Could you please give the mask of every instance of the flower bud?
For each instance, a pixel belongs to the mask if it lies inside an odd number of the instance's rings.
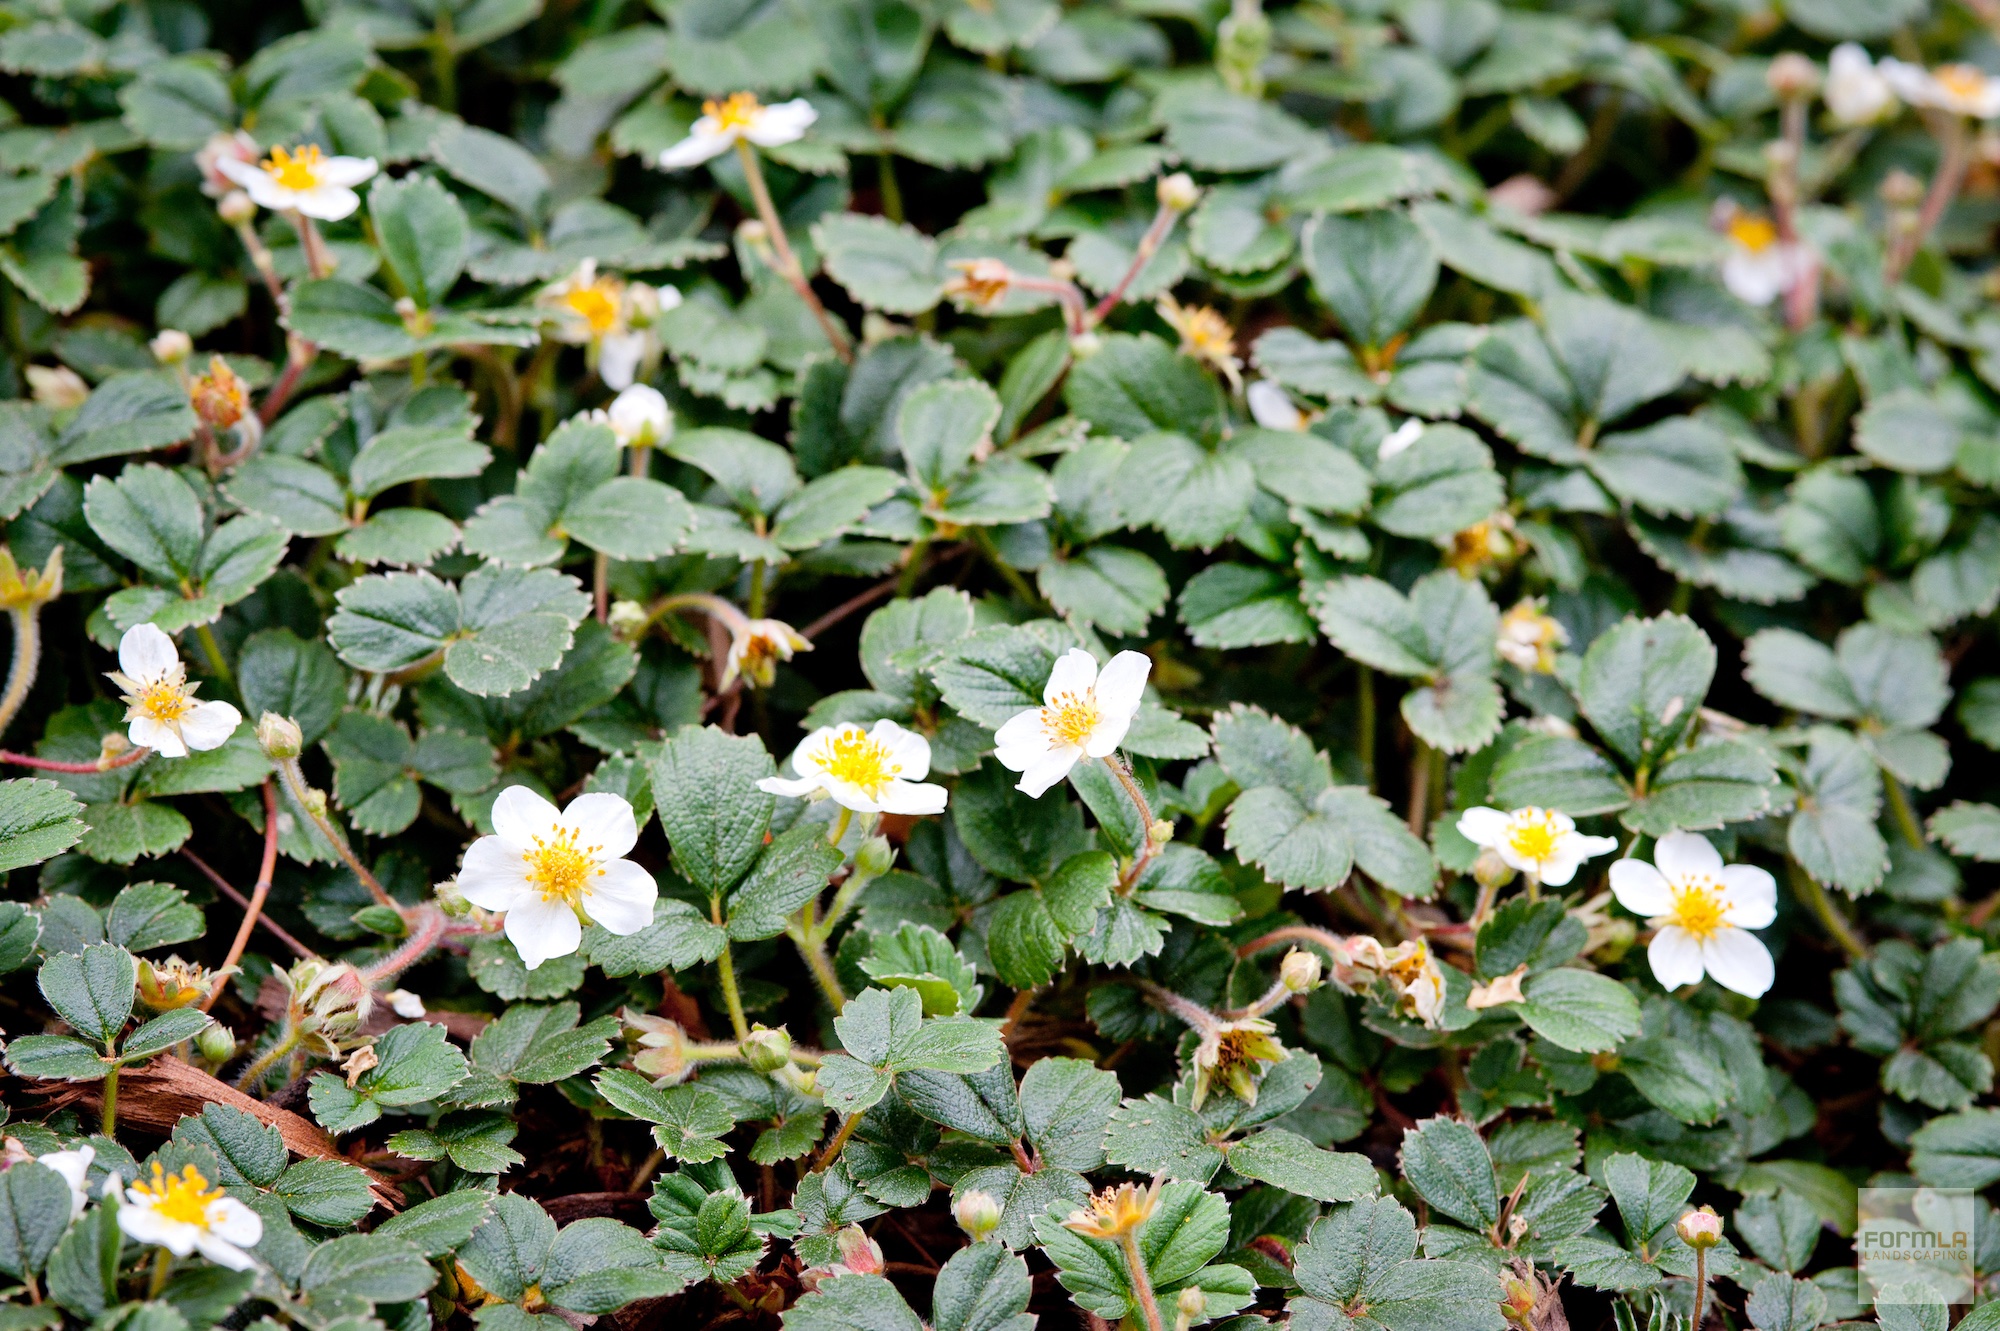
[[[651,447],[665,442],[673,434],[673,415],[664,395],[650,385],[636,384],[625,389],[614,399],[607,413],[609,424],[621,444],[638,448]]]
[[[1700,1249],[1714,1247],[1721,1241],[1723,1224],[1722,1218],[1708,1205],[1686,1212],[1676,1223],[1676,1232],[1689,1247]]]
[[[157,362],[164,365],[174,365],[185,361],[193,354],[193,341],[189,334],[181,330],[168,328],[163,330],[150,341],[149,347]]]
[[[304,746],[300,727],[291,719],[272,712],[265,712],[257,723],[255,735],[268,758],[280,761],[298,758]]]
[[[1206,1303],[1205,1292],[1198,1286],[1188,1286],[1180,1291],[1176,1301],[1177,1312],[1183,1317],[1191,1321],[1202,1316]]]
[[[752,1028],[749,1034],[739,1041],[739,1050],[744,1060],[753,1070],[764,1073],[774,1072],[790,1061],[791,1043],[787,1031],[782,1028],[772,1029],[759,1025]]]
[[[1307,950],[1295,948],[1288,952],[1281,963],[1280,979],[1285,988],[1295,994],[1304,994],[1318,987],[1322,980],[1323,962],[1319,955]]]
[[[237,1041],[229,1029],[219,1024],[211,1023],[195,1037],[195,1046],[203,1058],[218,1065],[227,1061],[235,1055],[237,1048]]]
[[[953,1213],[957,1223],[973,1242],[981,1242],[996,1230],[1001,1220],[1001,1209],[995,1198],[985,1191],[974,1189],[964,1193],[954,1202]]]
[[[1775,57],[1767,69],[1766,82],[1773,92],[1782,99],[1791,100],[1811,95],[1819,84],[1819,69],[1811,59],[1797,52],[1787,52]]]
[[[649,617],[644,607],[637,602],[628,600],[620,600],[612,602],[607,615],[607,624],[614,637],[626,642],[637,638],[647,625]]]
[[[247,192],[240,190],[231,190],[220,199],[217,209],[218,215],[227,225],[240,226],[249,224],[256,217],[257,207]]]
[[[887,873],[895,864],[896,852],[886,837],[878,835],[869,838],[863,842],[856,852],[856,873],[870,879],[878,878]]]
[[[1156,188],[1156,195],[1160,205],[1177,213],[1183,213],[1192,209],[1200,199],[1201,190],[1186,172],[1177,172],[1159,179]]]
[[[1480,852],[1472,867],[1472,875],[1482,888],[1496,889],[1511,881],[1516,871],[1505,862],[1495,850],[1488,848]]]
[[[24,370],[34,402],[57,411],[80,406],[90,395],[90,386],[75,371],[63,366],[27,365]]]
[[[850,1224],[839,1231],[835,1241],[840,1255],[839,1266],[846,1274],[881,1274],[884,1268],[884,1255],[879,1245],[857,1224]]]
[[[1923,182],[1911,173],[1900,168],[1894,168],[1886,175],[1878,188],[1878,194],[1884,203],[1892,207],[1912,208],[1918,205],[1924,197],[1925,189]]]
[[[1071,337],[1071,349],[1073,356],[1079,359],[1087,359],[1102,349],[1102,337],[1092,330],[1076,334]]]
[[[476,908],[459,892],[455,878],[436,884],[434,891],[435,901],[441,913],[448,918],[464,918]]]

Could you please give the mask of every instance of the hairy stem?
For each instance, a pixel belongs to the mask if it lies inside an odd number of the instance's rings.
[[[325,796],[308,785],[296,758],[281,760],[278,765],[279,773],[295,802],[307,815],[378,904],[400,911],[400,906],[390,895],[371,871],[358,857],[344,834],[330,819],[325,809]]]
[[[88,762],[67,762],[40,758],[10,751],[0,750],[0,761],[33,769],[79,774],[95,774],[132,765],[151,755],[154,750],[144,747],[135,747],[116,757]]]
[[[4,734],[24,703],[37,677],[41,647],[39,628],[39,606],[34,603],[10,610],[13,629],[13,656],[6,682],[4,693],[0,693],[0,736]]]
[[[1132,864],[1122,876],[1120,886],[1122,892],[1137,882],[1159,851],[1159,845],[1153,834],[1155,819],[1149,803],[1127,765],[1115,755],[1108,755],[1102,760],[1117,779],[1134,805],[1140,819],[1142,844]]]
[[[1696,1263],[1695,1278],[1695,1291],[1692,1315],[1690,1323],[1690,1331],[1700,1331],[1704,1320],[1708,1279],[1706,1251],[1706,1247],[1696,1247],[1695,1252]]]
[[[1905,840],[1912,848],[1922,849],[1928,844],[1922,827],[1899,780],[1885,771],[1883,779],[1888,804],[1898,828]]]
[[[1150,980],[1136,979],[1136,983],[1147,1000],[1157,1007],[1180,1020],[1205,1037],[1217,1026],[1217,1017],[1204,1007]]]
[[[862,1115],[857,1113],[846,1117],[826,1148],[815,1162],[810,1173],[823,1173],[837,1158],[857,1127]]]
[[[836,1015],[844,1011],[847,1000],[836,971],[826,950],[823,938],[809,921],[804,921],[788,930],[821,991]]]
[[[117,1118],[117,1104],[119,1068],[114,1065],[108,1067],[103,1083],[103,1093],[101,1123],[101,1131],[107,1137],[114,1137]]]
[[[854,355],[851,340],[826,309],[813,289],[792,249],[765,182],[756,150],[746,141],[739,139],[736,145],[753,201],[780,262],[781,274],[806,304],[836,353],[843,362],[851,363]]]
[[[265,819],[264,845],[258,880],[254,887],[242,921],[218,974],[218,981],[200,1007],[203,1012],[210,1011],[222,992],[220,977],[237,965],[244,953],[272,886],[278,849],[278,817],[276,791],[273,781],[266,777],[261,790]]]
[[[1138,1246],[1137,1230],[1129,1230],[1121,1236],[1120,1243],[1125,1256],[1132,1288],[1138,1300],[1147,1325],[1147,1331],[1164,1331],[1160,1309],[1151,1282],[1150,1274],[1144,1257]]]
[[[748,1038],[749,1027],[744,1011],[734,969],[731,949],[726,938],[716,961],[718,980],[734,1033],[739,1041]],[[725,924],[719,898],[711,898],[711,915],[713,923],[720,927]]]
[[[257,1057],[238,1077],[235,1083],[236,1090],[254,1094],[254,1089],[277,1063],[297,1047],[299,1040],[297,1031],[288,1029],[284,1037],[263,1054]]]

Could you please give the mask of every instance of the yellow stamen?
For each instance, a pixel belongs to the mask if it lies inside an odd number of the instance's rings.
[[[1743,213],[1732,218],[1728,224],[1728,234],[1733,241],[1752,253],[1761,253],[1777,242],[1778,235],[1775,227],[1770,220],[1760,215]]]
[[[861,790],[871,799],[877,799],[884,788],[903,771],[901,764],[896,762],[886,746],[858,729],[848,729],[835,734],[829,742],[822,766],[826,774]]]
[[[309,143],[291,153],[281,146],[273,147],[269,156],[260,166],[282,188],[294,191],[305,191],[317,188],[321,185],[320,169],[323,163],[319,147]]]
[[[1534,809],[1523,812],[1508,833],[1510,846],[1521,858],[1534,862],[1546,861],[1554,854],[1559,833],[1552,815],[1545,810]]]
[[[600,846],[578,846],[578,832],[569,828],[558,828],[546,840],[539,836],[533,838],[534,848],[525,855],[528,879],[541,893],[544,900],[560,900],[573,906],[577,905],[590,881],[605,872],[596,859]]]
[[[131,712],[165,724],[176,723],[197,705],[180,678],[170,677],[158,681],[139,685],[136,694],[126,696]]]
[[[195,1165],[189,1163],[176,1175],[167,1175],[156,1161],[152,1167],[151,1183],[136,1183],[132,1189],[149,1203],[153,1211],[166,1219],[207,1229],[209,1225],[208,1214],[210,1206],[225,1195],[220,1188],[211,1188],[208,1181]]]
[[[1727,903],[1721,886],[1705,875],[1687,878],[1673,888],[1673,922],[1699,940],[1706,940],[1723,928]]]
[[[730,95],[725,101],[706,100],[703,104],[704,115],[715,119],[719,131],[743,131],[752,128],[763,109],[759,100],[752,92],[738,92]]]
[[[1986,85],[1986,75],[1979,68],[1965,64],[1947,64],[1936,69],[1933,73],[1936,82],[1952,97],[1960,99],[1973,99],[1982,95]]]
[[[616,285],[608,279],[602,279],[587,286],[572,290],[564,296],[565,303],[588,324],[593,335],[601,337],[615,328],[619,320],[619,299]]]
[[[1041,710],[1042,723],[1051,740],[1060,745],[1082,746],[1099,724],[1101,714],[1092,696],[1062,692]]]

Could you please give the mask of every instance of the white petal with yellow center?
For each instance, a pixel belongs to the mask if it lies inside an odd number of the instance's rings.
[[[458,879],[459,891],[476,906],[505,914],[504,929],[529,969],[577,950],[585,919],[619,935],[630,935],[650,924],[658,886],[645,868],[622,857],[636,844],[638,828],[631,806],[620,797],[602,792],[581,795],[562,811],[525,786],[512,786],[496,799],[492,813],[493,835],[480,838],[467,849]]]
[[[927,739],[885,718],[867,730],[852,722],[816,730],[795,751],[791,763],[797,778],[767,777],[758,783],[765,792],[796,798],[808,798],[823,794],[845,808],[860,813],[937,814],[944,810],[948,793],[942,786],[922,781],[929,769],[930,751]]]

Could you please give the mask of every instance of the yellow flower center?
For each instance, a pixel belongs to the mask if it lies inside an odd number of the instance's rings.
[[[294,191],[305,191],[317,188],[321,185],[322,156],[317,145],[308,144],[291,153],[281,146],[273,147],[270,155],[260,166],[281,188]]]
[[[1965,64],[1947,64],[1934,70],[1934,77],[1939,86],[1955,99],[1973,99],[1982,95],[1986,85],[1986,76],[1979,68]]]
[[[1509,845],[1521,858],[1534,862],[1545,861],[1554,855],[1560,832],[1550,812],[1532,808],[1520,814],[1508,832]]]
[[[1179,330],[1187,349],[1200,358],[1213,360],[1230,357],[1234,354],[1233,330],[1217,311],[1205,306],[1194,306],[1183,309]]]
[[[1086,694],[1064,693],[1057,695],[1042,711],[1042,723],[1051,740],[1061,745],[1081,747],[1099,724],[1101,714],[1093,697]]]
[[[829,742],[822,766],[827,775],[860,789],[871,799],[879,798],[880,792],[903,771],[886,746],[858,729],[850,729],[837,733]]]
[[[139,685],[137,693],[128,697],[133,712],[165,724],[176,723],[195,707],[196,703],[180,678],[172,676],[158,681]]]
[[[1673,886],[1673,922],[1699,940],[1706,940],[1723,928],[1727,902],[1721,885],[1703,875],[1688,878]]]
[[[707,100],[703,103],[704,114],[714,119],[720,132],[745,131],[753,127],[763,108],[759,100],[752,92],[736,92],[723,101]]]
[[[616,285],[608,279],[601,279],[588,286],[577,288],[567,293],[564,299],[569,308],[585,320],[594,336],[602,336],[612,330],[619,321],[619,299]]]
[[[528,879],[541,893],[545,900],[561,900],[573,906],[577,904],[590,881],[604,872],[597,860],[598,846],[579,847],[577,831],[562,827],[552,832],[548,838],[534,837],[534,848],[525,855]]]
[[[1728,234],[1732,240],[1753,254],[1760,253],[1772,246],[1777,240],[1777,230],[1770,220],[1760,215],[1744,213],[1733,217],[1728,224]]]
[[[205,1229],[209,1227],[208,1213],[210,1206],[225,1195],[220,1188],[213,1188],[195,1165],[189,1163],[177,1174],[169,1176],[156,1161],[150,1183],[136,1183],[133,1188],[155,1213],[167,1219]]]

